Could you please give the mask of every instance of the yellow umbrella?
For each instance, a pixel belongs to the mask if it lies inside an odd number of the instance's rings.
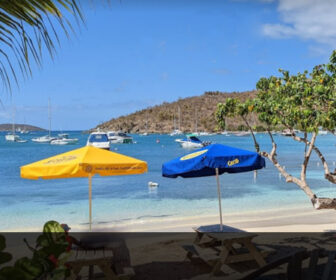
[[[102,176],[124,175],[139,174],[143,173],[147,171],[147,162],[130,157],[105,150],[89,146],[80,148],[39,161],[21,167],[21,177],[28,179],[37,179],[41,178],[46,179],[85,177],[89,177],[89,221],[90,229],[91,231],[92,213],[92,205],[91,201],[92,197],[92,188],[91,184],[93,175],[98,174]]]

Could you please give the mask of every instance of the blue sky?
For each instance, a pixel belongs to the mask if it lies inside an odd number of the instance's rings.
[[[278,68],[287,69],[294,73],[312,68],[315,64],[326,63],[336,41],[335,3],[329,0],[320,0],[318,5],[312,0],[262,0],[256,1],[230,0],[165,0],[159,1],[141,0],[111,1],[109,6],[96,3],[93,8],[83,0],[83,11],[86,18],[85,24],[69,42],[65,37],[54,61],[45,56],[42,69],[34,69],[33,78],[21,82],[19,89],[14,88],[12,95],[2,92],[1,97],[4,107],[0,109],[0,123],[11,122],[12,105],[16,107],[16,122],[23,122],[48,128],[48,97],[52,100],[52,128],[56,130],[81,129],[89,129],[104,121],[167,101],[170,102],[184,97],[200,95],[206,91],[217,90],[226,92],[252,90],[260,77],[277,74]]]

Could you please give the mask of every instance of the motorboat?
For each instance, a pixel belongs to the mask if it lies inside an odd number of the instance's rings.
[[[202,136],[207,136],[210,134],[207,132],[199,132],[199,135]]]
[[[41,143],[49,143],[53,140],[55,140],[58,138],[54,137],[53,137],[49,135],[44,135],[44,136],[32,138],[33,143],[34,142]]]
[[[292,132],[288,129],[286,129],[282,131],[281,134],[283,136],[287,136],[288,137],[292,136]]]
[[[230,133],[226,131],[224,131],[220,134],[226,136],[230,136]]]
[[[55,139],[51,141],[50,144],[55,145],[66,145],[70,144],[68,142],[63,140],[64,139]]]
[[[74,144],[78,142],[78,138],[69,138],[69,135],[65,133],[61,134],[59,134],[59,136],[61,135],[62,137],[57,138],[51,141],[50,140],[50,144],[57,145],[65,145]]]
[[[93,132],[89,135],[86,146],[91,146],[108,150],[110,149],[110,141],[109,141],[107,133],[98,131],[99,132]]]
[[[67,133],[60,133],[59,132],[58,137],[63,138],[68,138],[69,136],[69,134]]]
[[[240,132],[238,132],[233,135],[241,137],[245,136],[249,136],[250,134],[250,132],[244,131]]]
[[[193,134],[186,135],[186,138],[182,139],[176,139],[175,142],[178,142],[181,146],[183,148],[201,148],[210,144],[212,143],[210,142],[204,142],[202,141]]]
[[[328,131],[324,130],[318,130],[318,135],[327,135],[328,133]]]
[[[121,144],[129,144],[133,143],[133,138],[125,133],[121,132],[119,132],[109,131],[107,134],[109,140],[111,144],[116,144],[120,143]]]
[[[60,137],[55,140],[53,140],[50,142],[56,141],[56,140],[60,143],[73,144],[77,143],[79,139],[77,138],[69,138],[69,134],[65,133],[61,133],[57,135]],[[54,143],[50,143],[52,144]]]
[[[170,136],[180,135],[183,134],[182,131],[181,131],[177,129],[173,130],[170,134]]]

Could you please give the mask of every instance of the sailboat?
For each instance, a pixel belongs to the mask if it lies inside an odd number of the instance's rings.
[[[146,115],[145,130],[145,132],[140,135],[144,136],[147,136],[148,134],[148,115]]]
[[[177,130],[176,128],[176,124],[175,113],[173,117],[174,129],[172,133],[170,133],[170,136],[173,136],[182,134],[181,129],[180,131],[181,125],[181,114],[180,107],[178,107],[179,121],[179,126]]]
[[[50,103],[50,99],[49,97],[48,104],[48,110],[49,126],[49,134],[41,137],[37,137],[32,139],[33,142],[44,143],[50,143],[51,141],[56,139],[56,138],[51,136],[51,116]]]
[[[23,134],[28,134],[29,132],[26,128],[26,121],[24,118],[24,124],[23,128],[20,128],[20,133]]]
[[[201,135],[198,133],[198,119],[197,114],[197,110],[195,107],[195,133],[194,131],[193,135],[197,136]]]
[[[13,117],[12,128],[12,132],[7,134],[8,135],[5,135],[6,142],[7,141],[23,143],[28,141],[23,139],[22,139],[17,135],[15,133],[15,121],[14,123],[15,115],[15,111],[13,107]]]

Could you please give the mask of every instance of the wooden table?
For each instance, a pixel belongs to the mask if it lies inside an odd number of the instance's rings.
[[[193,246],[184,246],[183,248],[188,251],[187,256],[190,260],[193,255],[197,255],[212,267],[211,275],[216,275],[224,264],[230,264],[253,260],[257,263],[259,267],[266,265],[264,258],[265,254],[259,251],[252,241],[252,239],[258,235],[245,232],[208,232],[195,229],[196,235]],[[211,252],[206,255],[205,251]]]

